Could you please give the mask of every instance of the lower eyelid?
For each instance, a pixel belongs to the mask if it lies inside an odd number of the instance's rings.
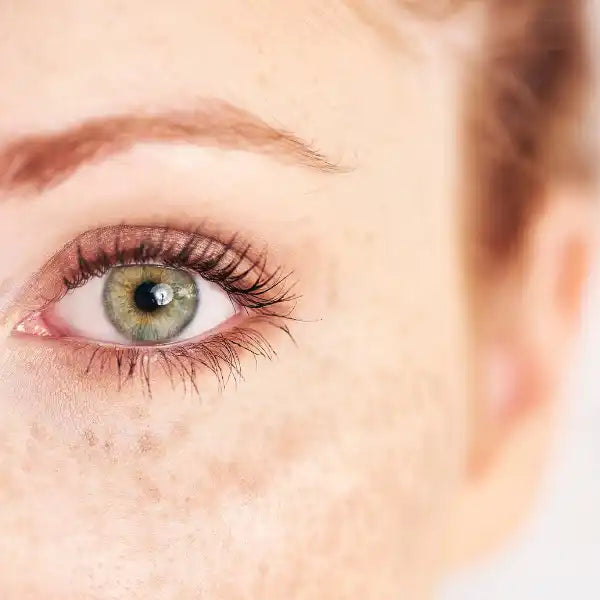
[[[278,354],[274,345],[293,340],[292,334],[285,323],[273,318],[236,315],[226,329],[216,331],[197,341],[159,346],[118,346],[97,344],[83,341],[54,338],[43,340],[44,344],[36,343],[36,338],[29,336],[17,338],[17,344],[23,344],[27,354],[34,354],[38,357],[36,371],[40,380],[44,379],[47,373],[52,375],[47,383],[53,385],[60,382],[61,395],[72,388],[73,394],[69,402],[78,404],[82,394],[103,391],[120,391],[126,388],[150,396],[164,385],[180,391],[185,396],[197,398],[209,390],[224,390],[227,386],[243,379],[244,366],[248,360],[253,364],[260,358],[274,360]],[[35,349],[27,350],[29,344],[35,344]],[[61,406],[48,409],[68,410]],[[68,408],[69,413],[78,408]]]

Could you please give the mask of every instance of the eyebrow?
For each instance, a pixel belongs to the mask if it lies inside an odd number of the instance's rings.
[[[156,114],[122,114],[88,120],[60,132],[34,134],[15,139],[0,148],[0,191],[7,192],[35,191],[39,193],[64,181],[85,164],[98,162],[112,155],[125,152],[140,143],[186,143],[215,148],[255,152],[272,157],[282,163],[294,164],[327,173],[345,171],[342,167],[329,160],[320,152],[291,132],[271,126],[251,113],[218,99],[204,99],[191,110],[163,112]]]

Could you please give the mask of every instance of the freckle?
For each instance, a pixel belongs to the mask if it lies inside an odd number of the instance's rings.
[[[173,442],[185,440],[189,435],[189,427],[187,423],[182,421],[175,423],[172,427],[170,437]]]
[[[160,502],[161,498],[161,493],[157,486],[149,479],[140,473],[139,472],[136,476],[137,482],[142,491],[147,498],[154,502]]]
[[[280,463],[284,464],[290,462],[298,457],[310,442],[310,436],[311,434],[309,430],[287,429],[275,436],[274,443],[274,455]]]
[[[254,465],[244,464],[232,461],[213,460],[207,463],[207,471],[214,486],[221,492],[234,491],[240,494],[253,496],[258,494],[266,485],[268,477],[262,469]]]
[[[0,473],[0,497],[4,503],[9,499],[13,501],[17,500],[21,495],[20,491],[15,484],[14,478],[10,470],[4,468]]]
[[[86,429],[83,434],[85,439],[90,447],[94,447],[98,443],[98,439],[96,435],[92,430],[88,429]]]
[[[339,269],[337,265],[332,261],[324,271],[327,272],[326,287],[327,301],[330,308],[335,308],[338,304],[340,300],[340,293],[338,285],[339,283],[339,278],[338,273]]]
[[[159,438],[155,436],[149,432],[144,432],[138,440],[138,449],[140,453],[146,455],[150,454],[154,455],[158,455],[162,454],[162,444]]]
[[[151,581],[151,587],[154,591],[163,590],[165,589],[167,582],[167,581],[164,577],[157,575],[153,575]]]
[[[258,74],[257,78],[257,82],[260,87],[264,89],[267,88],[269,83],[268,78],[264,71],[262,71]]]
[[[148,407],[144,405],[138,405],[131,408],[130,413],[131,418],[137,420],[142,420],[148,416]]]
[[[161,496],[160,492],[156,486],[149,486],[146,491],[147,496],[153,501],[155,502],[159,502],[161,500]]]
[[[31,437],[38,441],[46,440],[47,434],[44,428],[35,422],[31,424],[30,429]]]

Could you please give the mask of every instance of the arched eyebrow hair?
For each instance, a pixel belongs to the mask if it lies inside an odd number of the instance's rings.
[[[124,152],[141,143],[185,143],[222,149],[249,151],[269,156],[280,162],[295,164],[326,173],[342,172],[346,170],[328,159],[320,152],[291,132],[273,127],[251,113],[218,99],[204,99],[189,110],[170,111],[153,114],[123,114],[91,119],[59,132],[32,134],[10,141],[0,149],[0,192],[41,192],[63,181],[84,165]]]

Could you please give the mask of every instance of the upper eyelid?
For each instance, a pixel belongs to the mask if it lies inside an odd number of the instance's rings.
[[[208,226],[187,231],[166,226],[145,226],[121,225],[103,227],[85,232],[65,245],[46,262],[26,288],[40,288],[46,292],[29,302],[24,309],[33,312],[42,311],[69,291],[69,282],[79,278],[82,286],[87,280],[85,273],[100,275],[112,266],[149,261],[142,258],[152,257],[157,264],[182,268],[191,266],[189,261],[198,260],[193,271],[213,281],[220,282],[217,273],[218,268],[226,268],[228,263],[213,262],[212,271],[206,270],[207,264],[198,264],[214,253],[222,259],[228,254],[232,265],[231,273],[232,285],[247,275],[251,284],[254,270],[257,283],[260,279],[270,284],[259,289],[247,289],[256,295],[256,302],[248,302],[249,307],[267,304],[267,293],[271,293],[272,304],[295,300],[299,297],[291,292],[293,284],[281,268],[267,268],[267,248],[256,249],[238,234],[219,237]],[[138,251],[145,242],[146,250]]]
[[[189,269],[206,274],[212,271],[224,270],[231,264],[233,273],[236,265],[248,264],[248,273],[258,266],[266,265],[266,250],[254,252],[251,244],[241,245],[237,234],[223,240],[196,230],[186,231],[167,228],[124,227],[115,229],[105,228],[85,234],[98,236],[97,247],[91,249],[93,260],[98,261],[104,259],[112,264],[131,264],[156,262],[163,265]],[[108,249],[99,238],[105,230],[111,235],[115,234],[115,245]],[[79,265],[86,260],[82,242],[75,242]],[[123,231],[140,234],[138,239],[122,242]]]
[[[242,252],[251,260],[246,250],[250,245],[239,246],[237,234],[221,238],[215,234],[205,232],[203,227],[187,230],[165,226],[140,226],[120,225],[99,228],[85,232],[68,243],[49,260],[47,264],[55,262],[65,253],[71,253],[71,259],[76,258],[79,266],[82,260],[98,259],[101,253],[108,258],[112,258],[121,263],[137,262],[155,258],[160,255],[168,255],[172,261],[178,259],[182,262],[193,255],[199,260],[206,259],[209,250],[226,249],[238,255]]]

